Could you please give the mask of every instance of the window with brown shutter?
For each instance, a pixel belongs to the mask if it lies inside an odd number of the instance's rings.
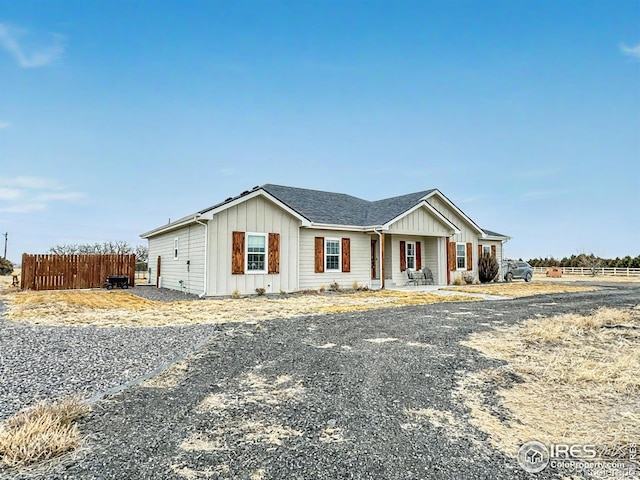
[[[280,250],[280,233],[269,233],[268,238],[268,274],[279,274]]]
[[[467,266],[467,270],[471,270],[473,269],[472,258],[472,243],[468,242],[466,245],[466,249],[467,263],[466,261]]]
[[[324,272],[324,237],[315,237],[315,273],[320,273]]]
[[[421,271],[422,267],[421,244],[421,242],[417,241],[416,243],[415,241],[416,248],[415,246],[416,256],[416,269]]]
[[[491,245],[491,256],[496,257],[496,245]]]
[[[350,238],[342,238],[342,272],[350,272]]]
[[[406,271],[406,242],[404,241],[400,241],[400,269],[402,272]]]
[[[483,249],[482,245],[479,244],[478,247],[478,259],[480,260],[483,256]]]
[[[245,258],[245,232],[241,232],[234,231],[232,234],[232,274],[244,274]]]

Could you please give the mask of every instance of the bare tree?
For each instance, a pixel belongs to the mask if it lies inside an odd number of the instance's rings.
[[[125,241],[108,241],[108,242],[89,244],[62,244],[49,248],[50,253],[59,255],[80,254],[128,254],[133,252],[131,245]]]
[[[145,245],[136,245],[134,248],[134,252],[136,255],[136,260],[139,262],[148,262],[148,247]]]
[[[588,269],[592,276],[596,276],[599,272],[603,265],[603,260],[592,253],[588,254],[582,253],[577,256],[578,263],[580,267]]]

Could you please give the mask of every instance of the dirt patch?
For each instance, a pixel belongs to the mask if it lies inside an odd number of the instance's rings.
[[[362,292],[351,294],[313,295],[300,295],[278,298],[255,298],[167,302],[151,301],[123,291],[90,290],[74,291],[33,291],[5,294],[3,298],[7,305],[6,318],[13,320],[47,325],[125,327],[178,325],[200,323],[219,323],[245,321],[256,321],[274,318],[287,318],[304,315],[352,312],[410,305],[421,305],[442,302],[473,301],[479,299],[462,295],[439,295],[421,292],[400,292],[396,291]]]
[[[446,287],[441,290],[469,293],[493,295],[514,298],[546,294],[581,292],[598,290],[598,287],[584,286],[577,286],[549,283],[545,283],[534,281],[534,282],[499,283],[476,285]]]
[[[640,365],[640,314],[637,309],[617,309],[601,308],[591,315],[568,314],[539,320],[528,320],[524,324],[472,335],[463,345],[476,349],[488,357],[507,361],[504,367],[468,375],[460,382],[457,395],[472,412],[472,423],[487,433],[492,444],[507,455],[514,456],[522,443],[535,439],[544,443],[595,444],[604,449],[615,449],[621,445],[635,443],[640,437],[640,379],[634,366]]]

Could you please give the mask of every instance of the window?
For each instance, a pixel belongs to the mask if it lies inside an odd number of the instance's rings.
[[[491,255],[491,246],[489,245],[483,245],[482,248],[482,256],[489,255]]]
[[[325,271],[340,271],[341,245],[341,240],[337,239],[325,239]]]
[[[178,245],[179,247],[179,240],[180,239],[176,238],[174,240],[174,252],[173,250],[174,256],[174,260],[178,260],[179,254]]]
[[[409,269],[415,269],[416,244],[412,242],[407,242],[406,247],[406,267]]]
[[[456,243],[456,265],[457,269],[461,270],[462,269],[466,269],[466,243]]]
[[[249,233],[247,236],[247,256],[246,254],[247,262],[247,266],[246,271],[249,273],[253,272],[258,273],[264,273],[266,270],[265,263],[267,240],[266,234],[258,233]]]

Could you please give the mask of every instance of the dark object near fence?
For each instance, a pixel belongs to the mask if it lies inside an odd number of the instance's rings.
[[[129,285],[128,284],[129,280],[128,276],[118,275],[113,276],[108,276],[107,278],[106,287],[109,291],[115,287],[119,287],[123,289],[128,289]]]
[[[51,290],[101,288],[105,287],[105,280],[110,276],[126,276],[128,280],[128,286],[134,286],[135,278],[135,254],[129,254],[57,255],[53,254],[43,255],[32,255],[24,254],[22,258],[21,289],[44,290]]]

